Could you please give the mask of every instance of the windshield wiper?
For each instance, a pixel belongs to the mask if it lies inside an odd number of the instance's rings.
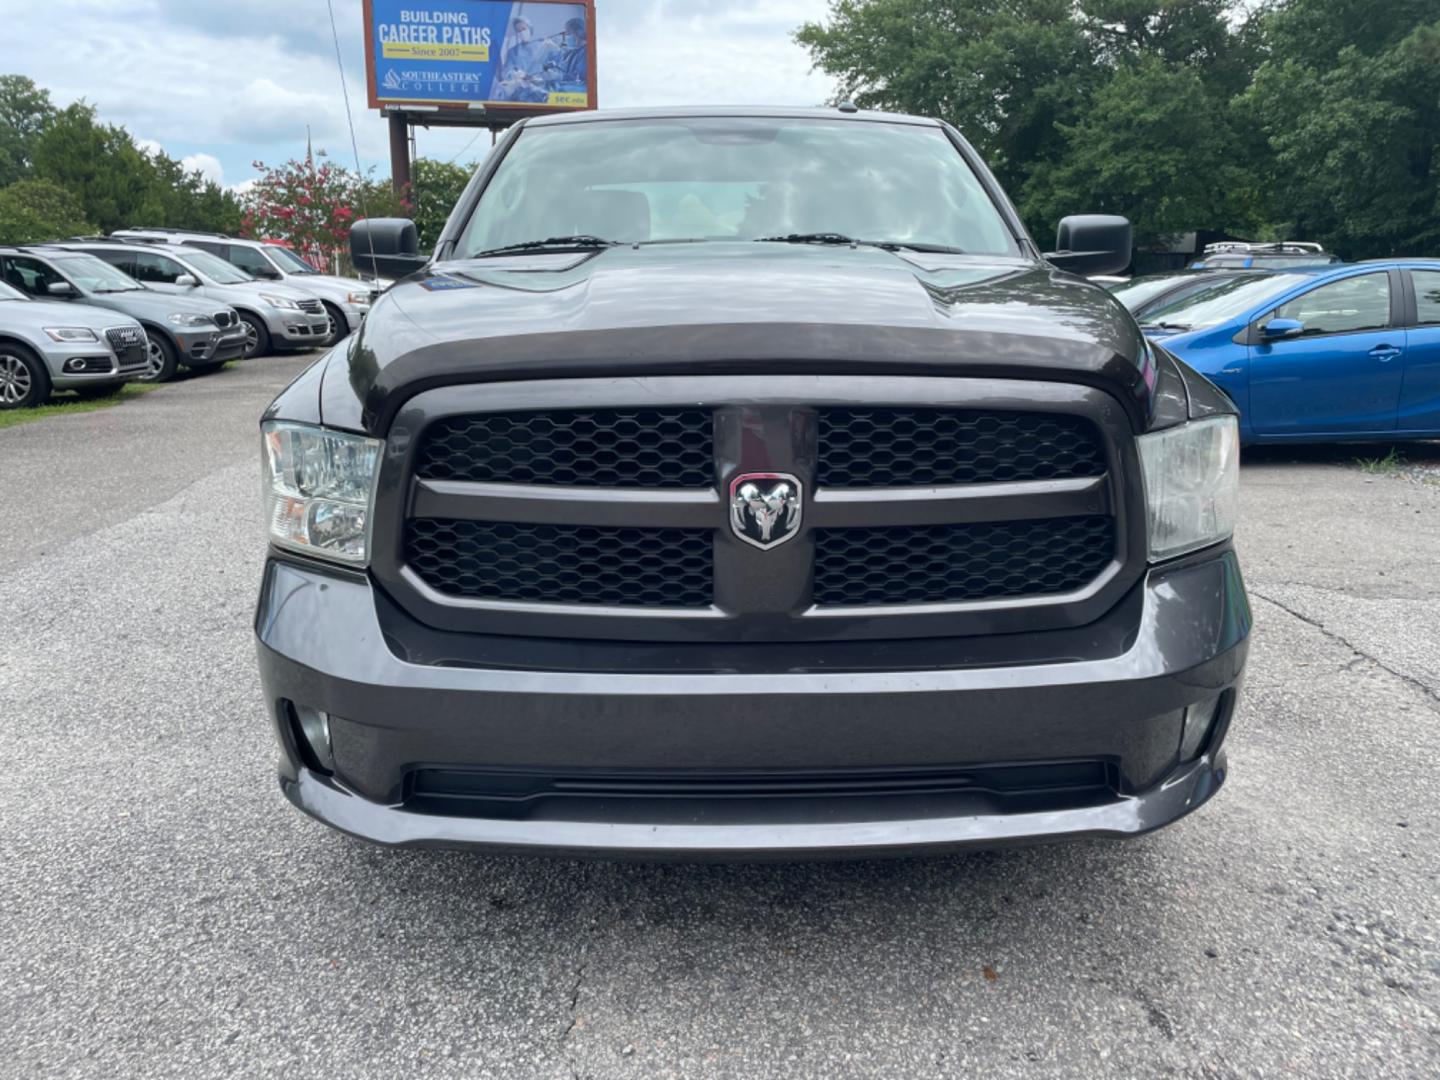
[[[837,232],[815,232],[811,233],[795,233],[757,238],[755,242],[774,243],[816,244],[840,246],[870,246],[893,252],[905,250],[926,253],[943,253],[964,254],[963,249],[951,246],[918,242],[858,239]]]
[[[1163,322],[1145,323],[1141,325],[1142,330],[1153,329],[1166,330],[1187,331],[1193,328],[1190,325],[1171,322]]]
[[[575,249],[608,248],[621,245],[619,241],[614,241],[587,234],[581,234],[517,243],[479,252],[469,257],[478,258],[507,254],[534,251]]]

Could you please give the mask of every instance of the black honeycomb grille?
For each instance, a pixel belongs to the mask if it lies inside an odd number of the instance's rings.
[[[708,530],[612,528],[513,524],[421,518],[407,521],[405,544],[407,563],[430,587],[447,596],[485,600],[662,608],[708,608],[713,599],[712,536]]]
[[[1084,418],[1059,414],[894,408],[828,408],[819,410],[818,484],[823,487],[863,487],[1010,482],[1099,476],[1106,471],[1105,454],[1096,427]]]
[[[426,479],[576,486],[661,488],[703,488],[715,485],[712,414],[705,409],[679,410],[611,410],[486,414],[452,418],[431,427],[417,462],[418,475]]]
[[[1055,594],[1075,590],[1091,582],[1110,562],[1114,553],[1114,522],[1108,517],[1075,517],[1032,521],[929,526],[818,530],[816,540],[814,603],[823,606],[869,606],[957,602]]]

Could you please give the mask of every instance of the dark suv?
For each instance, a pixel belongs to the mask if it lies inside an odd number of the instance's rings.
[[[339,829],[383,843],[696,857],[838,856],[1080,836],[1134,836],[1173,821],[1212,797],[1227,775],[1223,741],[1236,704],[1252,620],[1231,539],[1238,482],[1237,419],[1227,398],[1141,334],[1121,304],[1078,274],[1114,272],[1131,258],[1126,221],[1085,215],[1061,222],[1059,251],[1042,255],[977,155],[954,129],[932,120],[846,111],[693,110],[595,113],[528,121],[511,129],[466,192],[430,259],[417,255],[411,222],[362,221],[351,235],[357,266],[402,280],[377,301],[359,334],[325,356],[275,401],[261,422],[268,556],[255,623],[262,683],[281,747],[281,787],[296,806]]]

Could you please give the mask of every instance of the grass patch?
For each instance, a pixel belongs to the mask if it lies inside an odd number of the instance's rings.
[[[0,410],[0,429],[8,428],[54,416],[91,412],[117,405],[158,389],[163,384],[139,383],[132,382],[125,385],[120,392],[111,397],[92,399],[82,399],[69,392],[56,392],[46,404],[33,408]]]
[[[1355,460],[1355,464],[1364,472],[1374,475],[1392,475],[1401,471],[1405,464],[1405,457],[1393,446],[1384,457],[1376,458],[1361,458]]]

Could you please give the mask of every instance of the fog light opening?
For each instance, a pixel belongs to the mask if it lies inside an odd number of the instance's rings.
[[[64,363],[64,371],[71,373],[78,373],[82,372],[86,369],[87,363],[84,358],[71,358]]]
[[[1220,714],[1223,695],[1217,695],[1188,706],[1185,710],[1180,755],[1182,763],[1191,761],[1199,757],[1202,751],[1210,743],[1210,738]]]
[[[329,775],[334,774],[334,760],[330,728],[330,718],[327,712],[292,702],[290,710],[296,745],[305,766],[313,771]]]

